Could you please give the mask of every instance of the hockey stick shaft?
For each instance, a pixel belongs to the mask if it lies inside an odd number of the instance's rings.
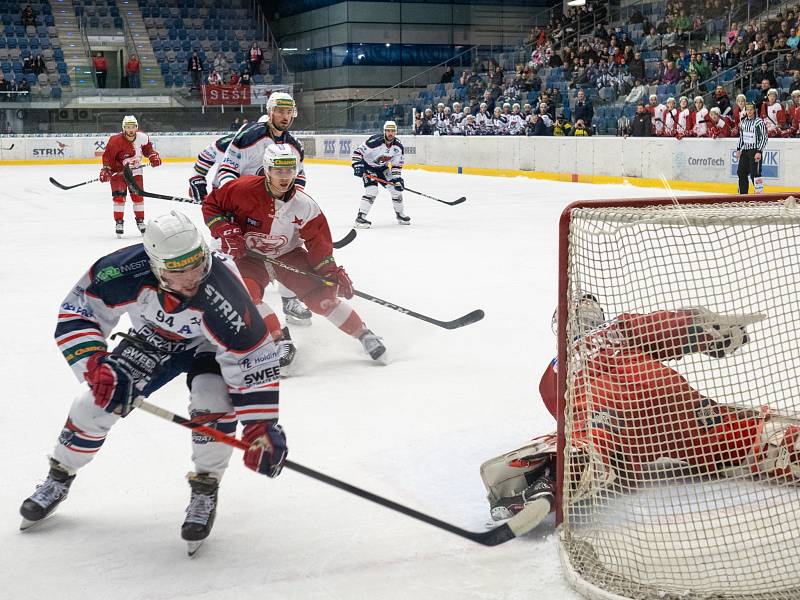
[[[488,531],[482,532],[469,531],[368,491],[287,459],[284,463],[284,468],[294,471],[321,482],[352,494],[448,532],[486,546],[493,546],[501,544],[529,531],[538,525],[549,513],[549,502],[546,506],[539,501],[530,504],[506,523]],[[141,399],[138,407],[144,411],[187,428],[195,432],[211,437],[217,441],[245,451],[250,447],[241,440],[223,433],[214,428],[199,424]]]
[[[466,197],[463,196],[454,201],[448,201],[440,199],[422,192],[420,192],[404,186],[404,190],[441,203],[452,206],[466,202]],[[393,186],[394,185],[390,182],[371,174],[367,173],[366,176],[371,179],[379,183],[389,186]]]
[[[130,168],[126,165],[123,172],[128,187],[136,194],[141,196],[186,203],[197,204],[202,204],[194,199],[175,196],[164,195],[145,191],[135,180]]]
[[[409,316],[447,329],[456,329],[481,320],[486,314],[479,309],[451,321],[442,321],[395,304],[359,290],[353,289],[354,295]],[[306,277],[315,279],[329,286],[336,286],[336,283],[317,274],[308,272],[283,262],[249,250],[250,255],[260,258],[278,267]]]

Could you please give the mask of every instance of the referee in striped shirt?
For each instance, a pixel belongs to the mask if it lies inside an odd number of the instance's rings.
[[[739,140],[736,153],[738,160],[737,174],[739,179],[739,194],[747,194],[749,190],[749,179],[753,180],[755,192],[760,194],[763,190],[763,182],[761,176],[761,172],[763,151],[767,143],[768,137],[766,125],[763,120],[755,115],[755,107],[753,103],[746,103],[746,117],[741,120],[739,126]]]

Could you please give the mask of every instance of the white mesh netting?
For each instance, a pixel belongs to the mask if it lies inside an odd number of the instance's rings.
[[[800,599],[800,444],[800,433],[793,428],[800,413],[797,364],[800,353],[800,243],[800,210],[784,202],[722,203],[572,209],[568,235],[568,272],[560,306],[567,310],[565,411],[562,417],[566,440],[560,548],[567,575],[578,589],[591,597],[682,599]],[[585,294],[593,294],[604,311],[603,324],[591,330],[585,322]]]

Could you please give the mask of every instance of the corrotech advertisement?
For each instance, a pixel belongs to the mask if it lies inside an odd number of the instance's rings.
[[[221,105],[250,105],[250,86],[206,85],[202,87],[204,105],[208,106]]]

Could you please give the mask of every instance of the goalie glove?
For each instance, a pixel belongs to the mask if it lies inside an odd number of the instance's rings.
[[[764,319],[766,315],[758,314],[728,315],[720,315],[703,308],[688,310],[695,315],[693,323],[689,330],[689,344],[686,353],[699,351],[714,358],[722,358],[734,353],[745,344],[749,342],[749,337],[745,328]]]

